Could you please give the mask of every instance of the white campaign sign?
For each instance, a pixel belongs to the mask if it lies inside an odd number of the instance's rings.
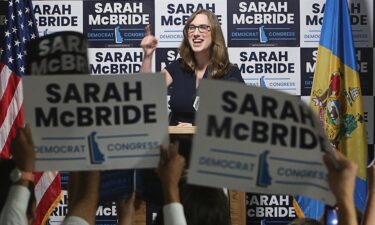
[[[36,154],[36,169],[41,171],[48,170],[64,170],[68,171],[79,170],[114,169],[139,168],[155,168],[159,159],[159,145],[168,143],[169,139],[167,129],[168,125],[166,101],[166,89],[164,77],[160,74],[152,75],[142,75],[138,74],[125,76],[108,76],[70,75],[55,76],[28,76],[23,79],[24,95],[25,121],[31,124]]]
[[[327,181],[327,172],[322,160],[322,156],[328,149],[329,144],[319,123],[308,106],[303,103],[300,99],[282,92],[243,85],[238,83],[221,81],[203,80],[199,87],[200,107],[196,117],[197,131],[194,139],[188,178],[188,183],[218,187],[226,187],[256,193],[300,195],[306,195],[323,201],[329,204],[334,204],[334,197],[329,188]]]

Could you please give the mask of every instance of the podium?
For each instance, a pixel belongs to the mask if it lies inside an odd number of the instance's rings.
[[[228,190],[228,195],[230,211],[232,225],[246,225],[246,206],[245,201],[246,197],[245,192],[242,192],[234,190]],[[171,141],[178,140],[182,142],[187,143],[192,140],[192,135],[194,135],[197,127],[185,127],[169,126],[168,129]],[[137,225],[146,225],[146,204],[143,204],[141,208],[137,211],[134,224]],[[183,149],[184,152],[180,153],[186,157],[190,154],[190,149]]]

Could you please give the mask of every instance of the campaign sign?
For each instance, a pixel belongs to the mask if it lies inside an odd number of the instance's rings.
[[[177,60],[180,56],[179,52],[177,48],[157,48],[155,52],[156,67],[156,71],[162,71],[165,67],[171,63],[172,63]]]
[[[332,205],[335,201],[328,185],[327,171],[322,160],[323,154],[329,150],[329,143],[313,111],[298,98],[278,91],[259,88],[231,82],[208,80],[203,80],[199,87],[200,107],[197,113],[196,122],[199,126],[194,139],[187,183],[217,187],[226,187],[255,193],[299,195],[306,195],[323,201]]]
[[[98,76],[76,75],[73,80],[71,76],[29,76],[23,79],[24,92],[25,120],[31,124],[35,142],[36,160],[36,171],[53,170],[63,170],[67,171],[80,170],[143,168],[155,168],[159,159],[159,146],[168,142],[166,96],[165,78],[161,74],[151,75],[138,75],[128,76]]]
[[[275,224],[287,224],[297,217],[295,209],[293,205],[293,196],[283,195],[270,195],[250,193],[246,193],[246,225],[252,225]]]
[[[117,206],[116,208],[115,202],[107,203],[102,203],[100,201],[96,211],[96,216],[95,225],[116,225],[117,223]],[[62,192],[62,196],[60,201],[50,214],[49,219],[47,224],[52,225],[60,225],[62,224],[64,219],[68,213],[68,205],[69,199],[67,190],[63,189]]]
[[[301,20],[300,18],[301,24],[301,28],[300,32],[301,38],[301,47],[312,47],[317,48],[319,44],[320,37],[321,27],[323,20],[323,13],[324,7],[323,7],[325,0],[311,0],[309,1],[305,1],[301,4],[300,8]]]
[[[127,48],[125,52],[123,49],[113,48],[91,48],[88,50],[89,58],[89,66],[90,74],[95,75],[100,75],[123,74],[131,74],[139,72],[142,64],[143,58],[143,50],[140,48]]]
[[[356,47],[372,47],[373,40],[373,14],[370,10],[373,6],[373,0],[349,0],[348,3],[348,8],[350,15],[350,20],[352,27],[352,32],[354,41]],[[326,0],[311,0],[307,1],[303,1],[301,5],[301,47],[317,47],[320,39],[320,34],[321,28],[323,21],[323,17],[325,10],[325,4]]]
[[[374,121],[375,123],[374,116],[375,111],[374,106],[374,97],[372,96],[363,96],[363,104],[364,118],[367,135],[367,143],[370,144],[374,144]],[[371,151],[370,149],[369,152]]]
[[[352,0],[348,2],[348,6],[349,10],[353,37],[356,47],[372,47],[373,39],[373,13],[369,9],[373,7],[374,2],[371,0]]]
[[[83,5],[82,1],[33,1],[34,8],[34,12],[38,27],[39,32],[39,36],[45,36],[45,35],[59,31],[71,31],[82,32],[83,26],[82,15]]]
[[[310,96],[313,82],[314,74],[318,52],[318,48],[301,48],[300,51],[301,51],[300,55],[301,67],[301,95],[304,96]]]
[[[362,96],[373,96],[373,62],[373,48],[356,48],[356,57],[361,86]],[[306,96],[310,95],[311,91],[316,63],[318,52],[318,48],[301,48],[301,91],[301,95]]]
[[[300,2],[297,0],[262,1],[257,1],[227,0],[228,20],[228,46],[231,47],[267,46],[299,46],[299,28],[299,6]]]
[[[238,66],[245,81],[249,85],[272,89],[286,92],[295,95],[300,95],[300,48],[251,48],[229,48],[228,52],[230,57],[233,61]]]
[[[84,32],[87,36],[89,42],[89,46],[95,48],[112,47],[116,47],[120,48],[125,47],[138,47],[145,34],[144,28],[145,30],[146,25],[151,24],[153,31],[154,21],[154,0],[118,1],[106,1],[94,0],[92,1],[83,1],[83,28]]]
[[[374,90],[373,82],[374,78],[373,73],[373,48],[356,48],[356,58],[357,62],[360,81],[362,94],[364,96],[373,96],[373,88]]]

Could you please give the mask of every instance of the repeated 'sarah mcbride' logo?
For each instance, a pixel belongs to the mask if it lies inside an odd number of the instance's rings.
[[[246,214],[249,219],[248,221],[258,221],[255,223],[251,223],[248,225],[254,225],[277,224],[288,224],[296,217],[296,213],[293,204],[293,196],[283,195],[270,195],[262,194],[246,193]]]
[[[241,73],[256,74],[272,74],[291,73],[295,73],[295,63],[289,63],[289,56],[288,51],[274,51],[270,52],[266,51],[257,51],[259,52],[251,51],[241,51],[240,54],[240,62],[245,62],[238,66],[241,72]]]
[[[304,96],[310,96],[313,81],[314,73],[316,66],[316,62],[318,53],[318,49],[316,48],[302,48],[301,51],[301,95]]]
[[[129,74],[136,73],[140,71],[141,64],[143,60],[143,52],[138,49],[137,50],[129,49],[126,51],[107,50],[97,49],[92,49],[89,51],[91,60],[90,64],[90,74]]]
[[[84,31],[87,35],[89,41],[90,47],[138,47],[140,42],[145,34],[144,29],[147,24],[154,24],[153,14],[153,3],[145,0],[138,0],[140,1],[124,2],[117,1],[119,2],[87,1],[84,2]]]
[[[206,4],[201,3],[195,4],[189,3],[181,4],[183,3],[177,4],[175,4],[171,3],[167,5],[167,11],[168,15],[162,15],[161,18],[161,25],[163,26],[178,25],[184,25],[192,13],[193,13],[198,10],[202,9],[206,9],[211,11],[214,13],[216,12],[214,3],[204,3]],[[216,15],[219,21],[220,22],[222,18],[221,15]]]
[[[97,2],[94,7],[95,7],[94,13],[88,15],[89,25],[125,25],[134,24],[132,25],[141,24],[147,24],[149,21],[149,14],[143,14],[143,2],[106,2],[108,3]]]
[[[62,190],[63,193],[59,202],[59,203],[54,209],[51,214],[51,217],[62,217],[62,218],[66,216],[68,212],[68,194],[67,196],[66,191]]]
[[[57,5],[53,5],[53,3],[48,3],[50,4],[38,5],[34,5],[34,14],[35,12],[37,18],[38,26],[57,26],[61,27],[72,26],[78,26],[78,16],[74,15],[72,15],[72,5],[70,4]]]
[[[356,3],[354,2],[348,4],[350,16],[350,18],[352,26],[355,25],[368,25],[368,16],[361,6],[364,6],[359,2]],[[325,4],[315,3],[313,4],[312,5],[312,11],[313,15],[307,15],[306,18],[305,25],[309,26],[310,25],[322,25],[323,21],[323,16],[325,8]]]
[[[251,45],[252,46],[299,46],[299,1],[294,0],[272,1],[246,2],[238,0],[234,2],[228,2],[228,13],[229,27],[228,31],[229,39],[229,46],[238,47]]]
[[[324,8],[325,4],[321,5],[320,3],[313,3],[311,7],[311,11],[312,15],[307,15],[305,20],[305,24],[306,26],[315,25],[322,25],[323,21]]]
[[[254,24],[259,25],[282,24],[294,24],[295,18],[293,13],[288,13],[288,2],[284,1],[284,2],[281,1],[277,2],[269,2],[267,5],[267,2],[240,2],[238,6],[239,6],[239,14],[233,14],[233,24]]]
[[[371,48],[356,48],[356,58],[360,80],[361,88],[361,94],[364,96],[373,96],[373,88],[374,90],[373,81],[374,77],[372,76],[373,72],[373,49]]]
[[[292,58],[289,51],[285,50],[279,49],[281,50],[249,51],[242,51],[238,53],[239,57],[239,63],[237,64],[246,81],[248,85],[263,87],[266,87],[272,89],[287,91],[292,92],[296,91],[297,86],[296,82],[293,77],[295,76],[296,70],[296,62]]]
[[[352,29],[353,37],[357,47],[368,47],[372,46],[371,39],[372,34],[368,26],[369,24],[369,11],[365,9],[366,5],[371,1],[368,0],[352,0],[348,5],[350,16],[350,20],[352,25]],[[325,10],[325,3],[321,2],[320,4],[316,2],[309,5],[306,9],[308,13],[302,21],[303,29],[305,30],[303,36],[303,42],[306,43],[310,42],[312,43],[316,43],[316,45],[312,45],[306,44],[310,47],[316,47],[319,42],[320,36],[321,25],[323,24],[323,17]]]
[[[82,9],[83,3],[80,1],[71,1],[36,1],[33,6],[36,20],[38,25],[39,31],[39,36],[45,36],[52,33],[56,32],[67,31],[74,31],[82,33],[82,18],[83,20]]]
[[[160,48],[156,50],[156,71],[160,71],[164,69],[166,66],[180,58],[180,55],[177,48]]]

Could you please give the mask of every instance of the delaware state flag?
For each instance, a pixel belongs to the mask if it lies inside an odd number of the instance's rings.
[[[362,104],[362,99],[359,75],[357,67],[356,54],[352,37],[352,33],[347,1],[345,0],[327,0],[326,3],[315,71],[310,101],[310,105],[319,116],[321,123],[324,128],[332,146],[344,154],[358,165],[358,172],[356,182],[355,200],[357,208],[363,211],[365,206],[366,194],[366,186],[367,148],[367,142]]]

